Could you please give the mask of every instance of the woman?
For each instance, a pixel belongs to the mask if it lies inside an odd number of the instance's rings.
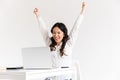
[[[72,66],[72,52],[73,46],[77,37],[79,31],[78,27],[79,29],[82,20],[85,9],[85,2],[82,2],[82,9],[79,16],[76,21],[69,35],[68,36],[68,32],[66,26],[62,23],[55,23],[51,29],[52,37],[49,37],[48,31],[44,22],[41,17],[40,18],[39,12],[37,8],[34,9],[34,12],[37,18],[39,24],[40,30],[42,34],[43,38],[45,41],[46,45],[50,47],[52,60],[52,67],[55,68],[71,68]],[[65,75],[61,77],[56,77],[56,80],[72,80],[71,76],[69,75]]]

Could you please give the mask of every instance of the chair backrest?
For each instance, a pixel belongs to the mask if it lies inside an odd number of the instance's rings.
[[[75,80],[80,80],[80,64],[78,60],[73,60],[73,66],[75,69]]]

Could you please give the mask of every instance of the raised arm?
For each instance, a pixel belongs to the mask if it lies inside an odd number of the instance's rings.
[[[37,18],[40,30],[40,31],[42,35],[46,45],[49,46],[50,42],[51,42],[49,36],[47,28],[45,22],[43,20],[40,16],[39,12],[37,8],[36,9],[35,7],[34,12]]]
[[[85,6],[86,6],[85,2],[82,2],[82,8],[80,14],[75,22],[75,23],[72,29],[71,30],[70,35],[69,33],[70,41],[69,39],[70,45],[73,45],[75,42],[77,38],[79,30],[79,28],[81,24],[85,10]]]

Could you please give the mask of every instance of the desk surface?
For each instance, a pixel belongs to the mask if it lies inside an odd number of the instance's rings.
[[[3,72],[0,72],[0,79],[7,79],[5,78],[9,79],[22,80],[28,80],[38,78],[48,77],[52,76],[56,76],[61,75],[74,73],[74,69],[72,68],[65,68],[63,69],[52,69],[40,70],[42,69],[38,70],[40,69],[36,70],[27,70],[23,69],[13,70],[7,70]]]

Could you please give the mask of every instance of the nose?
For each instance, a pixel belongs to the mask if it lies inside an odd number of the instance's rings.
[[[59,34],[54,34],[54,37],[57,37],[58,35]]]

